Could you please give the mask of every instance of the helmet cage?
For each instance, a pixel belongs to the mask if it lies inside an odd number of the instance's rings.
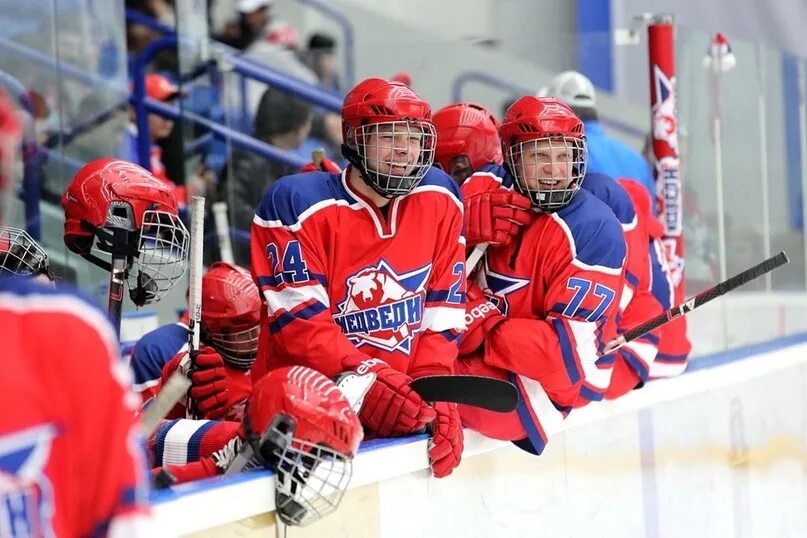
[[[29,277],[44,274],[53,280],[50,270],[48,256],[42,248],[25,230],[7,226],[0,226],[0,276],[24,276]]]
[[[406,120],[363,124],[354,129],[347,127],[343,152],[350,163],[358,169],[366,183],[382,196],[390,198],[407,194],[416,188],[434,162],[436,141],[435,127],[431,122],[419,120]],[[408,145],[395,145],[402,136],[408,141],[413,137],[419,137],[420,148],[415,162],[401,162],[382,160],[382,153],[386,150],[391,152],[404,151],[408,160],[410,151]],[[393,173],[393,164],[405,169],[403,173]],[[390,140],[389,144],[383,144],[379,138],[383,137]],[[374,167],[387,168],[387,172]],[[388,155],[384,157],[395,159],[395,156]],[[375,143],[371,145],[371,139],[375,139]]]
[[[82,219],[81,226],[93,233],[94,239],[89,251],[84,257],[95,265],[111,271],[113,257],[126,255],[127,279],[131,299],[138,307],[158,301],[180,280],[185,271],[188,242],[188,231],[178,216],[170,212],[159,210],[147,210],[143,211],[141,227],[137,228],[131,204],[120,200],[114,200],[109,203],[104,228],[99,228]],[[120,240],[121,234],[116,234],[115,230],[124,232],[126,240]]]
[[[294,437],[296,421],[285,413],[277,413],[260,439],[253,430],[248,417],[244,418],[245,433],[254,455],[252,460],[244,469],[260,466],[276,471],[275,502],[277,511],[282,521],[289,525],[304,526],[314,522],[334,511],[338,506],[348,486],[352,473],[352,458],[320,443],[313,443]]]
[[[223,330],[221,332],[205,331],[206,340],[219,352],[227,363],[238,368],[245,370],[250,369],[256,358],[260,325],[256,325],[246,329],[237,331]]]
[[[584,137],[576,137],[564,135],[552,135],[514,143],[505,149],[505,160],[508,169],[514,178],[514,187],[530,199],[534,207],[544,212],[555,212],[567,206],[580,189],[586,170],[586,142]],[[520,164],[525,154],[539,152],[549,156],[549,162],[536,165],[534,173],[525,178],[524,169]],[[556,176],[555,171],[561,163],[554,160],[556,148],[563,148],[567,156],[565,162],[568,173],[565,177]],[[545,173],[547,163],[550,172]],[[544,143],[543,147],[539,149],[539,143]],[[541,188],[536,187],[537,182]]]

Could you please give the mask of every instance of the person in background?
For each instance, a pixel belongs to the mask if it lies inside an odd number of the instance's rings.
[[[219,196],[234,208],[231,226],[241,230],[249,230],[252,222],[252,213],[265,190],[278,178],[292,173],[297,170],[279,162],[268,160],[261,156],[237,148],[232,154],[224,170],[219,183]],[[253,136],[282,150],[293,151],[299,147],[308,136],[311,128],[312,112],[309,104],[291,95],[269,87],[264,93],[259,105],[255,120]],[[247,245],[233,244],[236,263],[249,266],[249,252]]]
[[[142,166],[149,166],[152,174],[159,179],[169,183],[175,183],[168,175],[162,159],[163,149],[157,144],[171,135],[174,125],[174,121],[149,112],[148,117],[149,136],[151,140],[150,157],[150,163],[142,163]],[[168,104],[173,104],[176,99],[183,96],[177,85],[163,75],[156,73],[150,73],[145,76],[145,89],[146,97]],[[134,108],[130,107],[128,131],[128,135],[118,153],[125,158],[130,159],[134,162],[138,162],[138,130]],[[185,201],[184,193],[177,199]]]
[[[655,199],[656,189],[650,168],[645,160],[638,152],[607,133],[600,122],[596,106],[596,94],[592,82],[584,75],[575,71],[566,71],[553,78],[548,86],[539,91],[539,95],[556,97],[567,104],[584,123],[588,147],[588,172],[606,174],[612,178],[630,178],[642,184],[649,192],[651,199]]]

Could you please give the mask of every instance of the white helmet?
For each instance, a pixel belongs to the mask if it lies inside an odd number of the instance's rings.
[[[571,107],[594,108],[596,103],[595,90],[591,81],[584,75],[576,71],[566,71],[554,77],[550,82],[548,86],[539,90],[538,97],[555,97],[561,100]]]

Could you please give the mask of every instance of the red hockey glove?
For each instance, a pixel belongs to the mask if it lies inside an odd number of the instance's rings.
[[[437,402],[432,405],[437,413],[437,417],[432,425],[432,438],[429,444],[428,452],[433,473],[437,479],[449,475],[460,462],[464,444],[463,439],[463,431],[456,403]]]
[[[435,419],[436,412],[410,388],[411,377],[392,368],[380,359],[368,358],[355,365],[345,365],[360,375],[375,374],[375,379],[364,398],[359,415],[362,424],[376,437],[381,437],[405,435],[423,430],[427,424]]]
[[[494,328],[497,324],[506,319],[495,305],[487,299],[480,288],[476,283],[469,280],[467,284],[466,299],[467,297],[465,319],[466,329],[462,336],[459,347],[459,355],[466,355],[476,350],[482,343],[486,334]]]
[[[337,164],[329,159],[323,158],[321,162],[321,167],[318,167],[314,162],[310,162],[306,164],[301,168],[299,172],[302,173],[317,171],[324,171],[328,172],[332,174],[337,174],[341,173],[341,170]]]
[[[495,245],[507,245],[523,226],[529,224],[534,218],[531,202],[527,198],[516,192],[502,188],[492,191],[474,192],[465,192],[471,190],[463,187],[464,209],[464,221],[466,237],[468,247],[483,243],[489,243]]]
[[[207,346],[201,346],[195,362],[195,367],[189,374],[192,384],[188,394],[193,402],[200,418],[215,419],[226,418],[240,419],[241,405],[248,397],[251,391],[251,381],[249,372],[231,366],[225,363],[221,355],[212,348]]]

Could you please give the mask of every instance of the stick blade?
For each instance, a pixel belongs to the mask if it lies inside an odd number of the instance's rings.
[[[516,387],[507,381],[481,376],[448,375],[420,377],[410,383],[410,387],[421,396],[424,400],[434,402],[452,402],[481,408],[496,412],[504,413],[514,411],[520,400]]]

